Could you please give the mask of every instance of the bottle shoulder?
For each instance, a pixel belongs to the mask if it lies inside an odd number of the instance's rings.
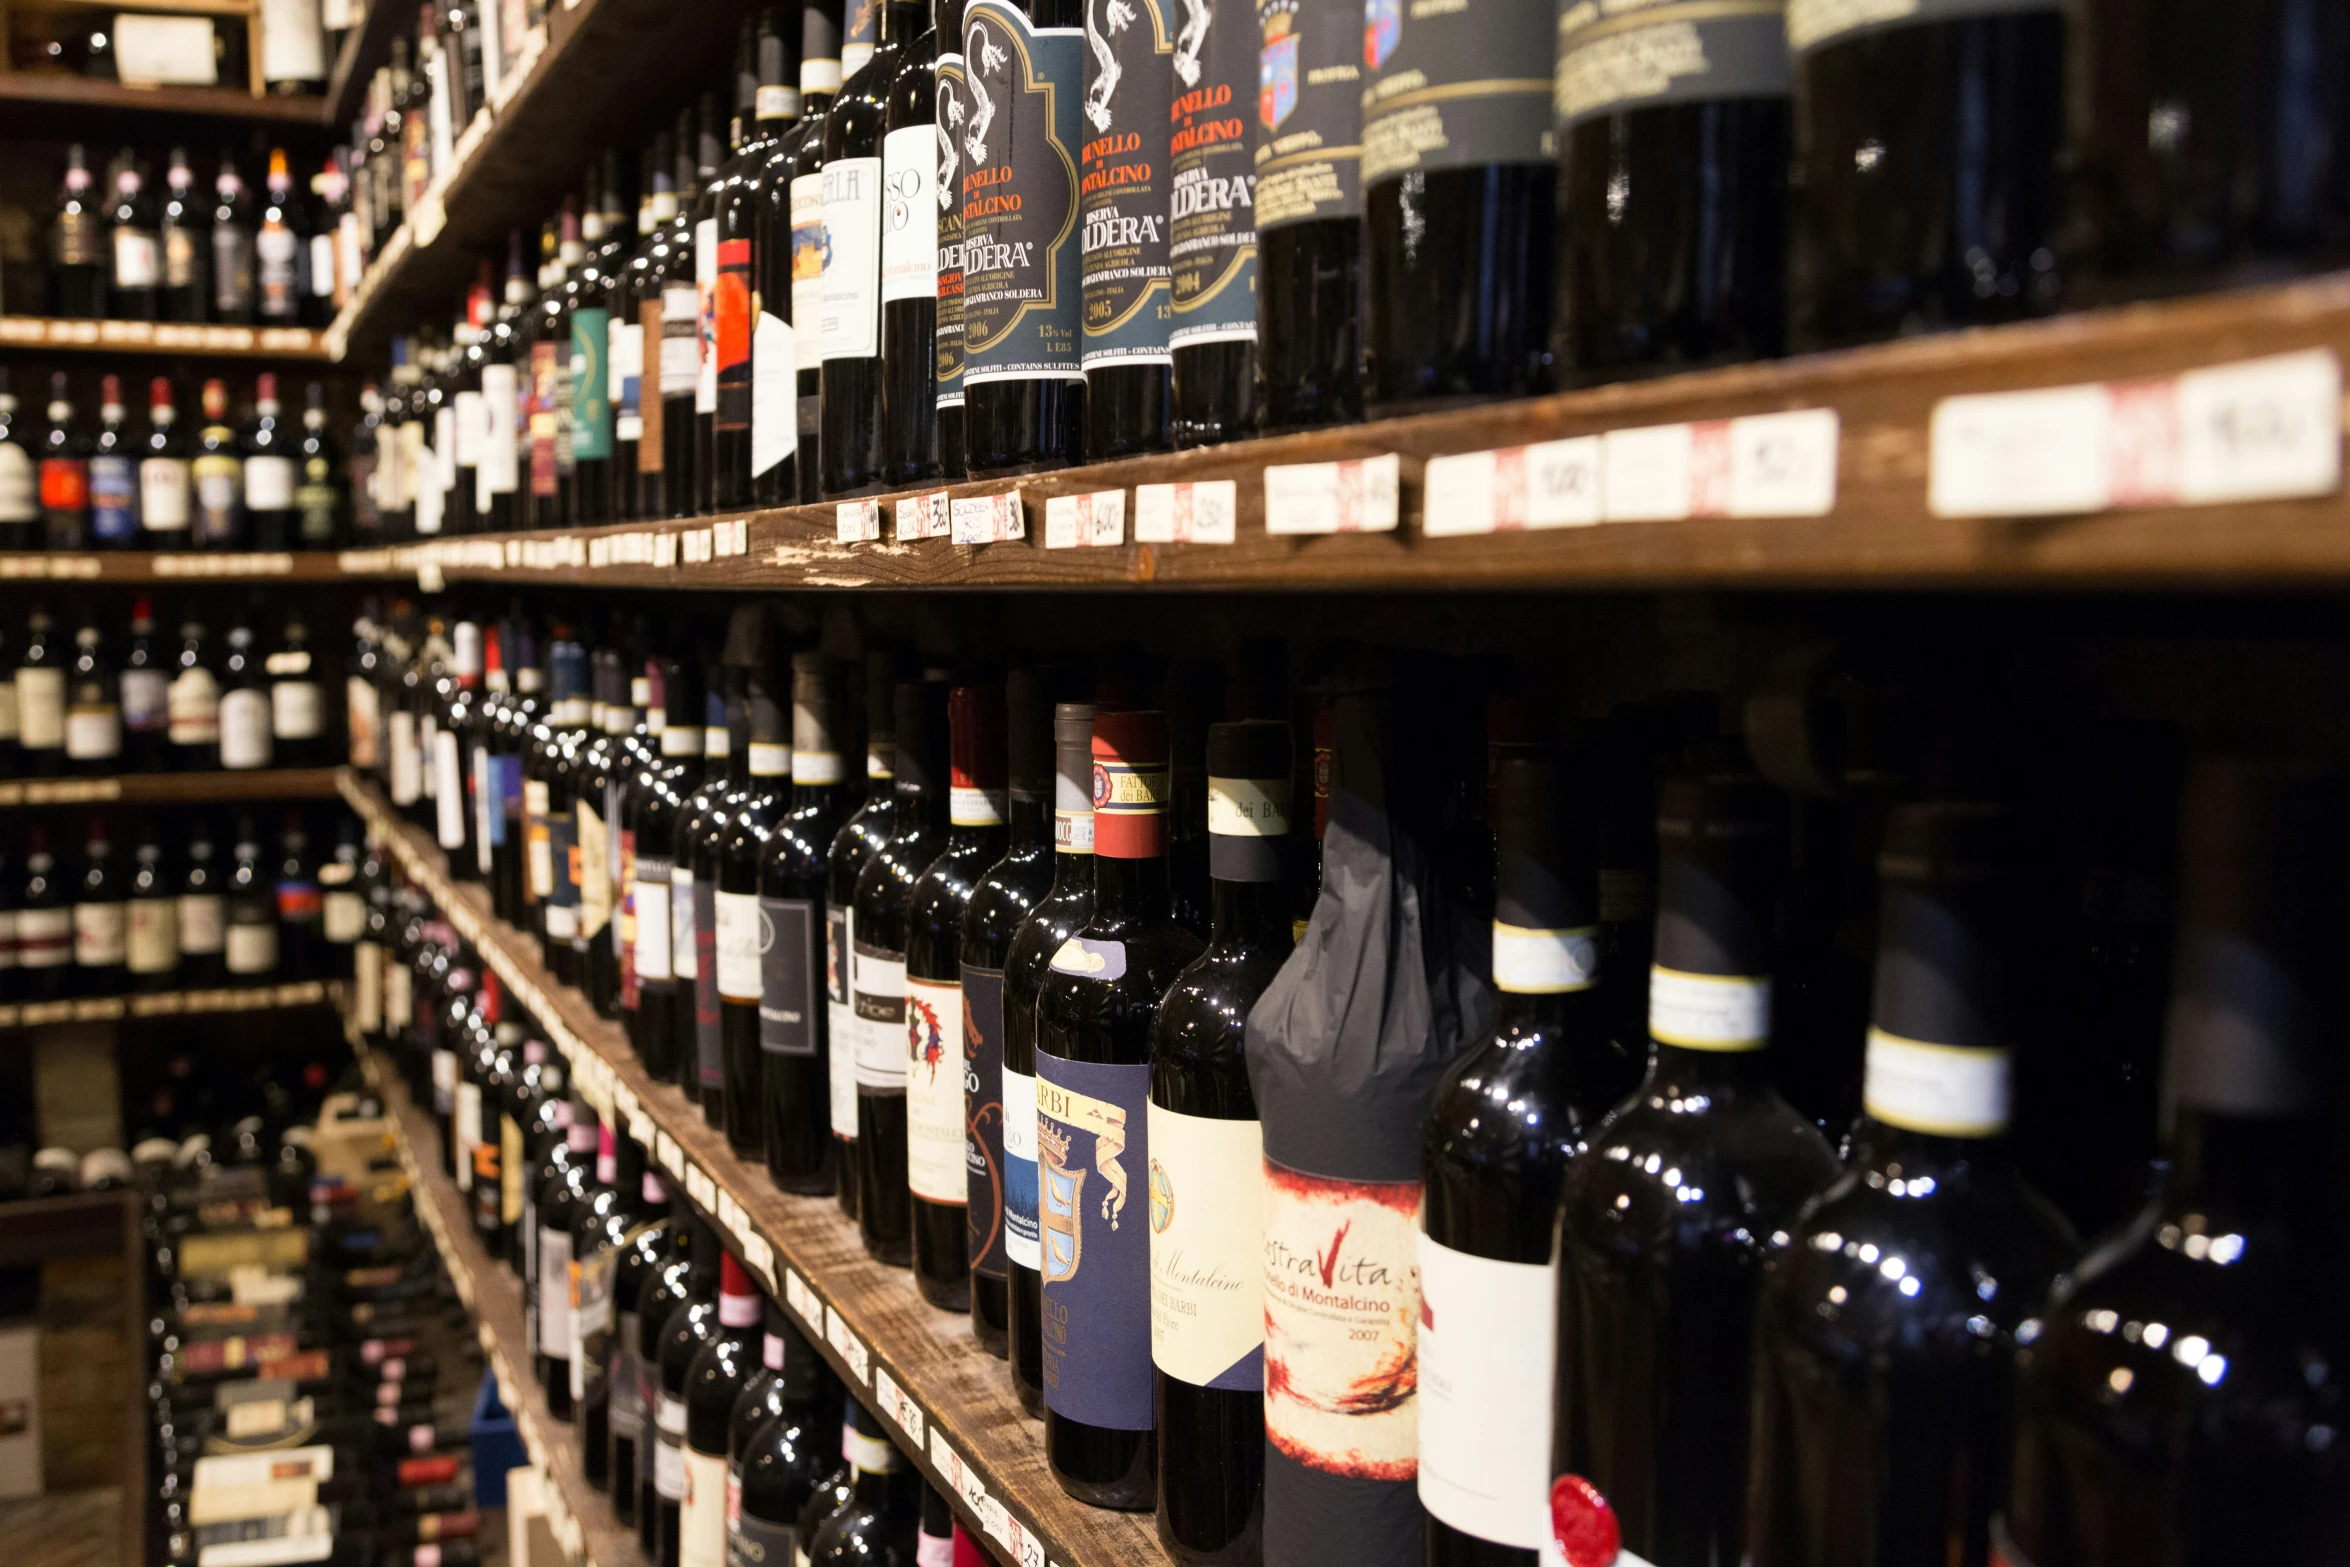
[[[1022,925],[1049,893],[1053,881],[1052,852],[1048,844],[1015,847],[991,865],[972,888],[963,927],[963,961],[998,967],[1008,957],[1009,947]]]
[[[1749,1085],[1730,1091],[1691,1094],[1661,1083],[1653,1071],[1632,1095],[1608,1114],[1591,1136],[1589,1149],[1568,1171],[1562,1209],[1569,1235],[1607,1249],[1654,1240],[1662,1251],[1703,1235],[1758,1249],[1791,1226],[1803,1204],[1829,1184],[1840,1168],[1835,1154],[1819,1131],[1772,1089]]]

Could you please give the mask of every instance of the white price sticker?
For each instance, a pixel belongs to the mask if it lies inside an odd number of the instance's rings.
[[[954,498],[951,504],[951,540],[957,545],[978,545],[1018,540],[1025,537],[1024,510],[1020,491],[1016,489],[1002,494]]]
[[[609,538],[599,537],[588,540],[588,563],[591,569],[604,569],[612,565],[612,548],[613,540]]]
[[[1589,436],[1492,451],[1431,458],[1426,467],[1423,532],[1438,537],[1590,525],[1602,520],[1600,485],[1601,438]]]
[[[859,1388],[869,1385],[871,1378],[869,1353],[836,1308],[827,1306],[826,1311],[825,1339],[848,1365]]]
[[[669,569],[677,563],[678,549],[678,535],[666,531],[653,534],[652,565],[658,569]]]
[[[838,502],[836,506],[836,540],[842,544],[877,541],[880,537],[880,513],[878,500],[871,498]]]
[[[765,1238],[755,1232],[745,1231],[741,1237],[744,1264],[758,1277],[767,1294],[771,1296],[776,1292],[776,1276],[773,1249]]]
[[[1398,524],[1399,460],[1393,453],[1366,459],[1266,467],[1263,473],[1267,533],[1282,535],[1394,531]]]
[[[1787,413],[1612,431],[1599,438],[1598,485],[1603,522],[1670,521],[1701,517],[1782,517],[1826,515],[1834,506],[1840,423],[1834,410],[1801,410]]]
[[[705,1212],[715,1215],[716,1209],[717,1191],[714,1181],[707,1172],[697,1165],[688,1164],[684,1172],[685,1185],[691,1200]]]
[[[1125,499],[1124,490],[1109,490],[1075,495],[1054,496],[1047,499],[1044,542],[1047,549],[1114,546],[1124,544]]]
[[[744,556],[748,554],[748,518],[737,518],[716,525],[717,553],[723,556]]]
[[[1137,485],[1135,492],[1134,536],[1137,543],[1180,543],[1231,544],[1236,538],[1236,482],[1229,480]]]
[[[665,1130],[656,1130],[656,1156],[658,1163],[680,1182],[684,1180],[685,1161],[681,1148]]]
[[[875,1401],[883,1415],[899,1426],[919,1449],[924,1443],[926,1420],[918,1404],[902,1390],[885,1369],[876,1367],[873,1374]]]
[[[894,519],[896,539],[901,542],[950,537],[952,524],[950,499],[943,490],[900,498],[895,503]]]
[[[812,1331],[821,1331],[825,1318],[823,1305],[803,1275],[796,1270],[786,1269],[783,1278],[785,1303]]]

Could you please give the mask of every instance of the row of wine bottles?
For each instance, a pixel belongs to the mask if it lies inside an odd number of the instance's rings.
[[[2318,61],[2350,67],[2350,29],[2269,3],[2223,30],[2136,0],[2086,6],[1957,4],[1890,16],[1816,0],[1699,17],[1651,9],[1638,19],[1497,0],[1409,17],[1388,4],[1120,5],[1105,20],[1052,0],[853,6],[816,3],[748,21],[730,75],[642,149],[634,222],[614,152],[546,231],[535,292],[515,234],[502,306],[484,276],[455,327],[396,349],[385,429],[417,424],[421,445],[383,444],[383,523],[394,536],[706,514],[1132,455],[1457,401],[2049,312],[2071,301],[2326,265],[2350,244],[2350,209],[2332,152],[2350,103]],[[529,485],[518,483],[513,431],[530,438]],[[2068,70],[2085,109],[2066,125]]]
[[[1422,710],[1396,692],[1335,700],[1316,746],[1317,891],[1301,930],[1284,880],[1292,767],[1287,726],[1264,718],[1208,727],[1199,802],[1211,883],[1205,932],[1187,931],[1167,852],[1186,802],[1170,779],[1168,720],[1114,678],[1093,703],[1052,704],[1051,671],[1017,670],[1009,685],[876,675],[867,714],[892,713],[892,739],[867,750],[893,777],[844,823],[825,660],[794,657],[790,723],[751,616],[735,623],[714,708],[689,662],[654,660],[664,723],[638,725],[603,660],[604,732],[591,730],[585,654],[556,641],[555,708],[525,715],[520,815],[443,837],[457,873],[487,876],[507,918],[541,935],[549,967],[625,1020],[634,1049],[791,1192],[838,1190],[869,1248],[1009,1357],[1063,1487],[1090,1503],[1158,1509],[1162,1537],[1189,1560],[1529,1560],[1550,1541],[1574,1560],[1603,1538],[1656,1563],[1873,1561],[1902,1538],[1977,1561],[1998,1517],[2034,1563],[2194,1560],[2199,1541],[2257,1539],[2290,1557],[2343,1537],[2330,1439],[2338,1326],[2340,1181],[2318,1171],[2338,1062],[2301,933],[2325,928],[2301,885],[2337,862],[2314,805],[2334,798],[2293,768],[2211,765],[2189,787],[2172,1045],[2173,1166],[2154,1200],[2094,1255],[2022,1177],[2007,1135],[2033,1052],[2067,1045],[2034,1021],[2033,850],[2019,813],[1964,792],[1897,808],[1884,825],[1875,989],[1855,1116],[1821,1128],[1777,1092],[1773,1054],[1845,1055],[1840,1040],[1793,1038],[1772,1005],[1788,810],[1729,742],[1698,738],[1657,795],[1654,909],[1622,878],[1602,897],[1597,754],[1506,744],[1494,756],[1481,900],[1434,801],[1482,798],[1395,743]],[[2138,1473],[2185,1477],[2257,1454],[2268,1472],[2257,1505],[2150,1505]],[[444,675],[449,730],[498,736],[528,699],[486,700]],[[2196,1409],[2147,1459],[2134,1433],[2147,1407]],[[2289,1279],[2306,1308],[2273,1315],[2264,1279]],[[436,831],[504,807],[440,802]],[[443,961],[397,944],[386,972]]]
[[[101,376],[95,423],[79,412],[68,373],[54,371],[39,425],[22,415],[7,369],[0,367],[0,550],[331,549],[343,543],[349,509],[342,452],[328,432],[325,389],[310,381],[299,419],[289,419],[273,372],[256,376],[249,418],[235,422],[226,381],[208,378],[201,389],[201,424],[182,424],[173,380],[160,375],[149,381],[145,433],[131,429],[120,375]]]
[[[0,777],[101,776],[169,771],[252,770],[326,766],[337,755],[330,678],[325,679],[299,611],[287,619],[273,645],[265,645],[252,627],[258,611],[250,605],[234,613],[226,638],[216,639],[196,605],[188,605],[173,643],[160,635],[150,599],[143,596],[133,601],[125,642],[118,657],[92,606],[85,609],[68,645],[45,606],[35,602],[26,618],[21,648],[0,629],[0,666],[9,672],[0,686]]]
[[[149,817],[127,822],[92,813],[80,835],[78,855],[63,854],[67,838],[45,823],[27,826],[16,843],[0,843],[0,1001],[34,1001],[346,977],[364,923],[363,858],[355,819],[337,807],[331,849],[321,855],[313,831],[317,814],[289,807],[268,834],[254,814],[240,814],[227,834],[200,814],[175,833]]]

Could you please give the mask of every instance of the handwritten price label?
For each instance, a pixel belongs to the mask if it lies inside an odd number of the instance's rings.
[[[902,1390],[885,1369],[876,1367],[873,1374],[875,1401],[882,1413],[904,1431],[918,1449],[923,1445],[927,1422],[918,1404]]]
[[[1137,543],[1180,543],[1231,544],[1236,538],[1236,483],[1232,479],[1136,486],[1134,532]]]
[[[848,1365],[856,1383],[861,1387],[871,1384],[870,1354],[837,1309],[827,1306],[826,1311],[825,1339]]]
[[[947,493],[940,491],[901,498],[895,502],[895,537],[901,543],[933,538],[946,538],[951,536],[951,507]]]
[[[1264,471],[1266,531],[1277,536],[1392,531],[1398,526],[1399,458],[1389,454],[1371,458],[1336,462],[1269,466]]]
[[[1125,499],[1124,490],[1108,490],[1083,494],[1051,497],[1046,501],[1045,548],[1052,549],[1116,546],[1124,543]]]
[[[786,1304],[812,1331],[821,1332],[825,1319],[823,1304],[812,1289],[803,1275],[796,1270],[786,1269],[784,1276],[784,1292]]]
[[[955,498],[951,504],[951,539],[957,545],[978,545],[1019,540],[1025,537],[1024,508],[1020,490],[1014,490],[997,495]]]

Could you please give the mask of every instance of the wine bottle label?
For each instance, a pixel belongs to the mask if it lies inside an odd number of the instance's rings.
[[[157,237],[153,232],[131,228],[116,228],[113,232],[113,254],[114,286],[119,289],[145,289],[154,287],[161,277],[161,257]]]
[[[972,109],[963,56],[955,51],[962,41],[955,37],[938,40],[946,48],[936,59],[935,139],[936,307],[935,329],[937,405],[940,409],[964,406],[962,374],[964,370],[962,224],[963,149],[959,133],[968,123]]]
[[[16,682],[12,679],[0,680],[0,746],[18,743],[20,731]]]
[[[614,1339],[610,1371],[609,1425],[613,1435],[635,1439],[641,1435],[643,1419],[640,1372],[637,1348],[641,1333],[641,1316],[634,1310],[617,1310],[615,1314]]]
[[[678,1544],[680,1567],[726,1567],[726,1485],[728,1464],[724,1453],[710,1455],[688,1446],[682,1448],[683,1483]]]
[[[139,531],[137,473],[133,459],[123,455],[105,454],[91,458],[89,465],[92,534],[98,539],[119,543],[131,541]]]
[[[279,933],[275,923],[231,923],[225,927],[225,965],[228,972],[237,975],[256,976],[274,972],[278,965]]]
[[[753,1000],[759,1008],[759,1040],[763,1053],[807,1058],[817,1054],[814,938],[816,921],[814,905],[806,900],[721,893],[721,922],[730,904],[735,906],[733,948],[723,928],[720,941],[721,991],[731,1000]],[[743,995],[740,949],[744,917],[739,904],[750,904],[749,995]],[[730,949],[734,968],[728,971]]]
[[[1598,983],[1599,967],[1596,926],[1565,929],[1533,929],[1496,921],[1492,928],[1492,971],[1496,989],[1517,994],[1559,994],[1587,989]]]
[[[575,828],[577,843],[577,936],[591,940],[606,934],[613,912],[612,841],[605,817],[584,794],[576,803]]]
[[[1165,0],[1106,0],[1084,6],[1085,57],[1079,184],[1084,341],[1080,359],[1087,370],[1122,363],[1169,363],[1170,302],[1168,224],[1168,155],[1171,41]]]
[[[1152,1359],[1158,1370],[1189,1385],[1235,1391],[1261,1391],[1264,1385],[1263,1322],[1263,1138],[1259,1121],[1202,1117],[1170,1111],[1153,1102],[1148,1108]]]
[[[613,322],[608,309],[583,305],[572,311],[570,364],[571,376],[570,422],[573,455],[576,461],[608,460],[613,454],[612,355]]]
[[[322,921],[324,900],[322,889],[314,881],[282,879],[274,884],[276,910],[281,924],[297,924],[314,925]]]
[[[763,308],[757,314],[750,351],[750,389],[751,471],[754,477],[766,473],[797,451],[797,369],[799,355],[793,323]]]
[[[37,520],[39,513],[34,462],[24,448],[12,443],[0,442],[0,523],[25,523]]]
[[[1089,809],[1075,810],[1056,808],[1055,819],[1055,843],[1057,852],[1076,855],[1090,855],[1095,852],[1093,812]]]
[[[296,481],[294,465],[290,459],[279,456],[256,456],[245,459],[243,474],[245,506],[251,512],[287,510],[293,508]]]
[[[233,457],[211,455],[193,458],[191,469],[196,507],[196,522],[200,535],[206,542],[225,543],[232,541],[241,523],[243,495],[242,465]]]
[[[902,1093],[906,1086],[906,979],[904,954],[881,948],[859,938],[853,942],[852,1002],[856,1023],[855,1080],[859,1092],[885,1094]]]
[[[856,1135],[855,1059],[862,1030],[853,1001],[852,972],[854,964],[853,910],[829,903],[826,910],[826,968],[828,1043],[828,1078],[831,1126],[836,1137],[853,1141]]]
[[[645,474],[663,472],[665,443],[664,382],[666,377],[663,297],[659,291],[640,302],[638,330],[640,378],[638,404],[638,471]]]
[[[877,157],[829,159],[822,171],[822,219],[825,246],[818,330],[822,359],[868,358],[878,354],[879,326],[883,160]]]
[[[724,1084],[724,1060],[720,997],[717,976],[715,886],[711,879],[696,878],[693,890],[695,963],[694,986],[696,1051],[700,1084],[704,1090],[722,1089]]]
[[[1006,1138],[1002,1057],[1003,971],[964,964],[961,969],[963,1032],[964,1172],[967,1213],[967,1255],[973,1275],[998,1281],[1006,1278],[1004,1229]]]
[[[695,882],[689,867],[670,861],[669,897],[671,974],[675,980],[691,981],[697,975],[699,957],[695,936]]]
[[[20,909],[17,915],[17,958],[19,967],[39,969],[64,966],[73,960],[74,932],[72,909],[64,907]]]
[[[489,433],[487,400],[479,390],[461,390],[456,395],[454,411],[452,466],[462,473],[478,468],[487,445]]]
[[[728,1541],[728,1567],[795,1567],[795,1527],[791,1524],[769,1522],[742,1511],[738,1515]]]
[[[990,380],[1082,378],[1082,261],[1076,173],[1082,140],[1084,29],[1034,27],[1023,10],[1005,0],[975,0],[965,12],[963,48],[970,117],[960,133],[964,163],[962,209],[964,383],[967,388]]]
[[[526,379],[523,384],[523,428],[527,437],[526,460],[529,493],[535,497],[552,497],[558,492],[558,397],[557,378],[562,346],[549,340],[531,345]]]
[[[1577,0],[1558,13],[1552,111],[1558,124],[1565,126],[1624,107],[1785,95],[1790,88],[1784,0],[1732,0],[1726,5],[1704,0],[1679,0],[1619,14],[1591,0]]]
[[[823,314],[824,261],[826,241],[821,172],[795,176],[788,191],[791,228],[791,310],[797,370],[819,370],[823,356],[820,324]]]
[[[2008,1128],[2011,1102],[2011,1056],[2005,1049],[1958,1046],[1908,1039],[1872,1026],[1868,1034],[1864,1086],[1864,1108],[1871,1118],[1912,1131],[1945,1137],[1976,1138],[1999,1136]]]
[[[225,947],[225,911],[223,898],[215,894],[188,894],[177,899],[178,940],[182,953],[189,956],[207,956],[223,952]],[[387,1014],[402,1027],[408,1022],[407,1009],[392,1011],[387,1005]],[[407,972],[401,969],[398,999],[404,1001],[408,993],[406,985]]]
[[[576,813],[551,811],[542,824],[550,863],[551,877],[544,914],[546,937],[552,941],[569,941],[576,935],[579,899]]]
[[[139,497],[141,526],[148,532],[185,532],[190,525],[192,510],[191,476],[187,461],[176,458],[145,458],[139,464]],[[4,502],[0,502],[0,520],[6,520]]]
[[[323,726],[323,705],[321,689],[316,682],[305,680],[278,680],[270,687],[271,728],[274,738],[280,740],[303,740],[319,737]]]
[[[224,769],[259,769],[269,767],[272,757],[270,698],[261,690],[245,688],[224,692],[219,700],[220,764]]]
[[[521,1126],[508,1114],[500,1117],[499,1195],[498,1216],[500,1224],[511,1228],[520,1221],[526,1209],[524,1197],[529,1173],[526,1166],[526,1147]]]
[[[179,958],[176,901],[168,898],[137,898],[129,903],[126,922],[126,965],[133,974],[160,974],[176,968]]]
[[[1890,28],[1925,25],[1981,16],[2057,11],[2053,0],[1786,0],[1786,38],[1789,51],[1799,56],[1832,41]]]
[[[717,427],[732,432],[747,431],[752,424],[754,303],[752,281],[752,242],[748,239],[724,239],[717,244],[717,272],[713,294],[712,349],[714,367]]]
[[[454,853],[463,847],[466,833],[465,816],[466,799],[459,758],[460,743],[456,734],[448,729],[436,729],[433,739],[433,755],[436,841],[443,850]]]
[[[76,704],[68,709],[66,724],[65,753],[69,759],[80,761],[109,762],[119,760],[121,753],[121,726],[119,709],[111,704]]]
[[[1419,1495],[1431,1515],[1476,1539],[1532,1551],[1547,1537],[1556,1298],[1556,1278],[1549,1265],[1502,1261],[1450,1249],[1423,1232],[1418,1237],[1420,1308],[1418,1323]]]
[[[956,1553],[953,1535],[935,1536],[926,1533],[917,1538],[915,1567],[953,1567]]]
[[[1534,68],[1545,57],[1552,17],[1538,7],[1474,0],[1459,5],[1417,6],[1402,0],[1367,0],[1362,57],[1371,74],[1363,92],[1362,179],[1372,183],[1404,173],[1509,163],[1548,163],[1553,157],[1550,118],[1551,73]]]
[[[1419,1182],[1364,1182],[1312,1176],[1266,1159],[1264,1266],[1267,1439],[1299,1463],[1330,1473],[1369,1480],[1410,1481],[1417,1470],[1417,1416],[1412,1388],[1397,1380],[1396,1367],[1411,1367],[1419,1304],[1416,1269]]]
[[[1657,965],[1651,969],[1649,1018],[1650,1034],[1657,1042],[1684,1048],[1731,1052],[1763,1049],[1767,1045],[1771,1018],[1771,983],[1768,977],[1744,977],[1689,973]]]
[[[338,945],[353,945],[364,926],[366,904],[358,893],[348,889],[330,889],[324,895],[321,931],[327,941]]]
[[[171,680],[167,697],[167,738],[175,746],[205,746],[217,743],[220,737],[219,694],[217,683],[210,671],[198,667],[185,670]]]
[[[871,0],[853,0],[845,7],[844,20],[845,27],[840,55],[840,66],[844,79],[853,80],[870,61],[877,50],[879,6]]]
[[[936,301],[938,219],[937,176],[942,155],[939,134],[935,126],[918,126],[888,132],[883,138],[881,224],[881,299],[885,302],[904,299]]]
[[[14,683],[17,700],[19,745],[27,750],[59,750],[66,742],[65,675],[60,668],[19,668]]]
[[[1183,0],[1181,24],[1174,39],[1169,180],[1170,346],[1215,342],[1256,340],[1256,236],[1250,127],[1244,108],[1257,81],[1257,34],[1253,6],[1241,0]]]
[[[1360,217],[1362,211],[1360,173],[1362,125],[1359,55],[1365,31],[1365,8],[1338,0],[1257,0],[1256,15],[1259,37],[1257,119],[1253,152],[1257,227],[1262,230],[1315,219]]]
[[[490,363],[483,366],[481,376],[483,406],[482,447],[476,474],[476,505],[486,511],[495,496],[514,494],[519,487],[519,371],[512,363]]]
[[[609,325],[609,382],[612,394],[613,438],[619,442],[635,442],[641,437],[643,427],[641,398],[644,367],[642,323],[613,318]]]
[[[204,1493],[217,1490],[224,1498],[230,1493],[257,1487],[306,1485],[312,1487],[335,1477],[334,1448],[322,1445],[247,1455],[213,1455],[197,1459],[191,1475],[190,1522],[199,1525],[226,1521],[239,1516],[264,1516],[269,1509],[246,1513],[196,1501]]]
[[[635,929],[635,969],[639,984],[666,989],[672,984],[670,884],[671,862],[664,856],[638,855],[633,895],[633,914]]]
[[[661,1391],[656,1397],[654,1406],[656,1434],[653,1475],[657,1495],[664,1500],[683,1503],[685,1485],[683,1440],[686,1424],[686,1408],[682,1400]]]
[[[967,1199],[963,994],[959,983],[908,978],[904,1010],[906,1022],[905,1061],[909,1186],[914,1195],[936,1204],[963,1205]]]
[[[168,679],[159,668],[138,668],[123,670],[119,682],[120,718],[126,732],[143,735],[160,735],[166,732],[168,720]]]
[[[762,985],[761,956],[766,941],[758,895],[718,891],[713,893],[715,942],[715,985],[720,1000],[737,1004],[758,1005]]]
[[[541,1223],[537,1228],[539,1353],[550,1359],[568,1359],[572,1345],[572,1320],[570,1288],[571,1237],[567,1230]]]
[[[1094,851],[1105,858],[1151,859],[1164,853],[1166,806],[1169,790],[1169,770],[1163,761],[1141,764],[1098,757],[1094,760],[1093,813]]]
[[[121,966],[125,961],[127,949],[128,909],[122,901],[76,903],[72,910],[74,962],[83,967]]]
[[[1148,1171],[1147,1116],[1149,1065],[1108,1065],[1063,1059],[1039,1050],[1036,1083],[1042,1300],[1044,1397],[1048,1408],[1065,1418],[1111,1429],[1140,1431],[1152,1428],[1150,1260],[1146,1192],[1134,1190],[1135,1177]]]
[[[693,382],[696,414],[715,414],[717,395],[714,320],[719,269],[717,220],[713,217],[697,221],[693,227],[695,304],[693,318],[695,356]],[[665,292],[665,336],[666,332],[667,305]]]
[[[543,900],[551,896],[554,878],[552,841],[548,829],[547,817],[550,809],[549,786],[542,780],[526,779],[523,784],[525,835],[525,862],[529,879],[528,890],[532,897]]]

